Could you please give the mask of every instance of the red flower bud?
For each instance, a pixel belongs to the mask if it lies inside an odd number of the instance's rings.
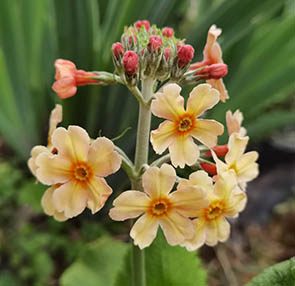
[[[124,52],[124,48],[122,44],[118,42],[114,43],[112,46],[112,50],[114,55],[117,59],[121,57],[122,55],[123,57]]]
[[[174,33],[174,32],[173,28],[168,27],[164,27],[162,31],[162,35],[168,38],[173,37]]]
[[[171,53],[171,49],[168,47],[164,49],[164,56],[166,60],[167,61]]]
[[[183,67],[190,63],[194,56],[194,48],[190,45],[184,45],[179,48],[177,55],[179,62],[178,60],[178,65],[179,67]]]
[[[207,163],[200,163],[200,165],[204,171],[205,171],[209,174],[213,176],[216,175],[217,175],[217,170],[216,165],[212,163],[213,164]]]
[[[178,52],[182,46],[184,46],[184,42],[182,41],[179,41],[176,43],[177,51]]]
[[[228,145],[226,144],[224,145],[218,145],[212,148],[215,153],[218,157],[222,157],[226,155],[228,151]],[[208,157],[212,157],[212,155],[211,151],[207,151],[206,153],[205,151],[205,155],[210,156]]]
[[[151,52],[155,51],[157,52],[159,51],[162,45],[162,41],[161,37],[157,36],[151,36],[149,39],[148,49],[150,53]]]
[[[128,75],[131,75],[137,72],[138,70],[138,55],[133,51],[126,51],[124,55],[122,60],[123,62],[123,66],[125,70]]]
[[[150,22],[146,20],[141,20],[136,22],[134,23],[136,24],[134,24],[137,29],[141,29],[142,26],[144,26],[146,31],[148,31],[150,28]]]
[[[227,75],[228,71],[228,66],[226,64],[220,63],[218,64],[213,64],[209,66],[209,75],[210,79],[218,79],[222,78]]]

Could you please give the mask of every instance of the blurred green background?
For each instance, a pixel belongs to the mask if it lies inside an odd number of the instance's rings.
[[[114,223],[109,220],[105,210],[95,216],[85,214],[66,223],[60,224],[42,214],[40,199],[45,188],[35,184],[25,165],[33,145],[46,144],[48,127],[48,116],[55,103],[62,103],[64,111],[64,119],[62,125],[77,124],[87,129],[90,135],[95,138],[101,129],[102,134],[110,138],[117,136],[129,125],[133,129],[117,143],[128,155],[133,156],[136,129],[137,101],[121,86],[104,87],[90,86],[79,88],[77,95],[61,102],[51,89],[54,78],[54,61],[58,58],[71,59],[79,68],[89,71],[113,71],[110,49],[113,42],[118,41],[125,25],[130,25],[138,19],[146,19],[159,26],[170,26],[174,28],[178,37],[186,39],[195,49],[195,60],[200,60],[209,27],[214,23],[224,31],[219,41],[223,50],[224,62],[229,66],[229,73],[224,79],[231,99],[225,104],[219,104],[209,115],[224,124],[226,110],[240,109],[244,114],[244,124],[252,141],[252,147],[260,151],[262,173],[271,170],[269,156],[289,158],[294,152],[295,94],[294,79],[295,70],[294,19],[295,3],[291,0],[181,0],[151,0],[147,1],[123,0],[2,0],[0,13],[0,208],[0,285],[56,285],[61,273],[74,262],[86,243],[104,234],[120,237],[120,233],[128,231],[128,225]],[[110,177],[111,184],[116,189],[126,188],[124,173]],[[272,257],[259,266],[264,267],[283,258]],[[245,280],[260,271],[247,270],[250,276],[236,278]],[[218,268],[212,271],[212,277],[223,270]],[[288,194],[278,202],[286,200]],[[212,278],[211,285],[217,285]],[[287,186],[288,193],[292,186]],[[212,262],[204,260],[204,264]]]

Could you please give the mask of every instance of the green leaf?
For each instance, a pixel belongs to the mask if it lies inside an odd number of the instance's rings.
[[[76,262],[74,263],[63,273],[60,281],[61,285],[68,286],[68,285],[75,286],[87,285],[88,286],[113,285],[117,273],[123,266],[123,258],[127,252],[128,248],[127,244],[115,241],[107,237],[103,237],[86,246],[82,251]]]
[[[167,242],[161,231],[160,230],[157,237],[150,247],[145,249],[147,285],[158,286],[168,285],[171,286],[206,286],[206,271],[202,268],[201,263],[196,254],[196,252],[189,252],[184,248],[177,246],[172,247]],[[118,275],[115,286],[130,286],[131,270],[131,254],[129,252],[125,259],[125,269]]]
[[[247,286],[266,286],[270,285],[275,286],[294,286],[295,284],[295,259],[293,256],[293,258],[277,264],[264,270],[264,271],[253,279],[252,279],[250,283],[247,284]]]

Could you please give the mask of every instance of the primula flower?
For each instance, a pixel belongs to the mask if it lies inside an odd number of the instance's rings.
[[[40,153],[45,152],[51,154],[49,153],[54,153],[57,151],[52,147],[51,137],[57,126],[62,120],[62,106],[58,104],[57,104],[53,110],[51,112],[49,123],[48,142],[47,147],[45,146],[40,145],[34,146],[32,150],[31,151],[31,157],[28,161],[28,166],[33,175],[36,176],[36,171],[37,167],[36,163],[36,159]]]
[[[237,133],[241,136],[245,136],[247,131],[246,130],[245,128],[241,126],[243,119],[243,113],[238,110],[236,110],[232,115],[232,112],[230,110],[226,112],[226,124],[228,132],[229,136],[230,135],[233,133]]]
[[[123,220],[135,218],[142,215],[133,226],[129,235],[134,239],[134,244],[139,246],[141,249],[150,245],[156,236],[159,225],[162,229],[167,240],[170,245],[176,245],[193,236],[193,228],[191,220],[188,217],[192,216],[196,211],[208,206],[208,201],[204,199],[205,193],[201,187],[191,187],[191,186],[179,188],[175,191],[171,192],[176,180],[176,173],[172,166],[164,164],[160,168],[156,167],[152,167],[147,170],[142,177],[142,181],[144,192],[134,191],[133,190],[124,192],[113,202],[114,206],[110,211],[110,217],[114,220],[122,221]]]
[[[224,175],[218,177],[218,179],[214,186],[211,178],[203,171],[198,171],[190,175],[189,180],[181,180],[178,187],[185,187],[190,186],[199,187],[203,187],[210,202],[210,205],[198,211],[193,215],[198,218],[193,220],[195,231],[194,236],[190,239],[185,241],[183,244],[189,251],[194,250],[205,244],[212,246],[216,245],[218,241],[224,242],[229,238],[230,232],[230,225],[226,219],[229,218],[237,217],[239,213],[244,209],[247,200],[246,195],[243,191],[238,188],[235,176],[232,172],[225,173]]]
[[[89,84],[96,84],[100,83],[96,80],[91,78],[97,76],[97,74],[89,72],[82,70],[77,70],[75,64],[70,61],[62,59],[57,59],[55,62],[56,73],[55,76],[56,82],[52,86],[52,88],[57,94],[62,99],[74,96],[77,91],[77,86],[81,86]]]
[[[45,211],[48,215],[52,215],[63,220],[79,215],[86,207],[94,214],[104,206],[105,202],[112,192],[112,190],[103,178],[115,172],[119,169],[121,162],[120,156],[115,152],[113,143],[108,139],[104,137],[98,138],[90,144],[90,138],[85,130],[77,126],[69,126],[68,130],[60,127],[55,130],[52,135],[52,144],[59,152],[55,155],[44,152],[39,155],[36,160],[37,169],[36,174],[39,181],[46,185],[53,185],[45,193],[42,199],[42,204]]]
[[[249,137],[241,137],[238,133],[234,133],[229,137],[228,147],[228,151],[224,158],[225,159],[225,163],[219,159],[213,151],[212,152],[213,157],[216,163],[218,176],[228,171],[232,170],[236,176],[238,182],[241,186],[257,177],[259,172],[258,169],[258,164],[255,162],[258,158],[258,153],[255,151],[244,153],[248,143]]]
[[[217,144],[217,136],[223,134],[223,125],[213,120],[200,119],[196,117],[200,117],[206,110],[210,109],[218,103],[219,99],[219,94],[217,90],[213,89],[207,84],[200,84],[191,91],[187,104],[186,110],[184,110],[184,100],[180,93],[181,87],[176,84],[168,84],[163,89],[163,93],[156,93],[156,99],[152,101],[151,108],[153,114],[159,117],[168,119],[160,124],[159,128],[151,132],[151,142],[156,153],[161,154],[168,148],[170,153],[172,163],[175,167],[179,166],[182,168],[186,165],[193,165],[198,159],[200,154],[198,147],[194,142],[192,136],[210,149]]]
[[[217,41],[217,39],[220,35],[222,31],[219,29],[214,25],[212,25],[209,30],[208,33],[207,40],[203,53],[203,61],[198,63],[192,64],[190,69],[197,69],[203,66],[209,66],[215,64],[223,64],[222,56],[222,52],[220,46]],[[229,98],[228,93],[225,87],[222,79],[208,79],[206,82],[210,84],[220,92],[220,98],[222,102],[224,102]]]

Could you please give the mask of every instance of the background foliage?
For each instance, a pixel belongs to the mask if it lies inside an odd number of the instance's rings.
[[[172,26],[177,34],[195,47],[195,60],[201,59],[208,29],[214,23],[224,31],[220,39],[225,61],[229,67],[229,73],[225,80],[231,99],[225,104],[219,104],[210,114],[223,123],[226,109],[239,109],[245,114],[245,125],[252,140],[258,142],[268,139],[270,135],[295,123],[294,102],[294,83],[295,61],[290,56],[294,51],[294,1],[290,0],[242,0],[183,0],[151,0],[147,1],[129,0],[41,0],[5,0],[1,2],[0,17],[0,140],[5,142],[5,150],[12,152],[14,163],[23,164],[28,157],[32,145],[46,144],[46,138],[49,112],[59,100],[51,89],[54,75],[54,62],[57,57],[74,61],[79,69],[113,71],[110,53],[112,42],[119,41],[123,27],[139,19],[146,19],[158,26]],[[65,273],[61,281],[65,286],[74,268],[89,274],[88,248],[92,250],[110,242],[103,238],[93,242],[98,237],[108,235],[116,236],[121,232],[127,233],[128,226],[111,223],[105,216],[105,211],[94,217],[84,215],[65,224],[59,224],[41,214],[40,201],[44,188],[24,176],[25,171],[20,171],[6,162],[0,162],[0,205],[1,209],[0,228],[0,285],[44,285],[57,282],[63,270],[72,265]],[[117,144],[132,156],[134,145],[130,144],[135,137],[137,110],[136,100],[121,86],[103,87],[81,87],[75,97],[62,101],[64,112],[64,125],[77,124],[87,129],[91,136],[95,137],[101,128],[103,134],[111,138],[116,136],[129,125],[133,129]],[[116,255],[123,255],[126,251],[126,245],[118,243]],[[204,273],[199,273],[199,280],[204,282]],[[0,155],[8,156],[0,147]],[[155,251],[157,244],[149,251]],[[90,241],[90,246],[84,247]],[[110,253],[104,253],[108,258]]]

